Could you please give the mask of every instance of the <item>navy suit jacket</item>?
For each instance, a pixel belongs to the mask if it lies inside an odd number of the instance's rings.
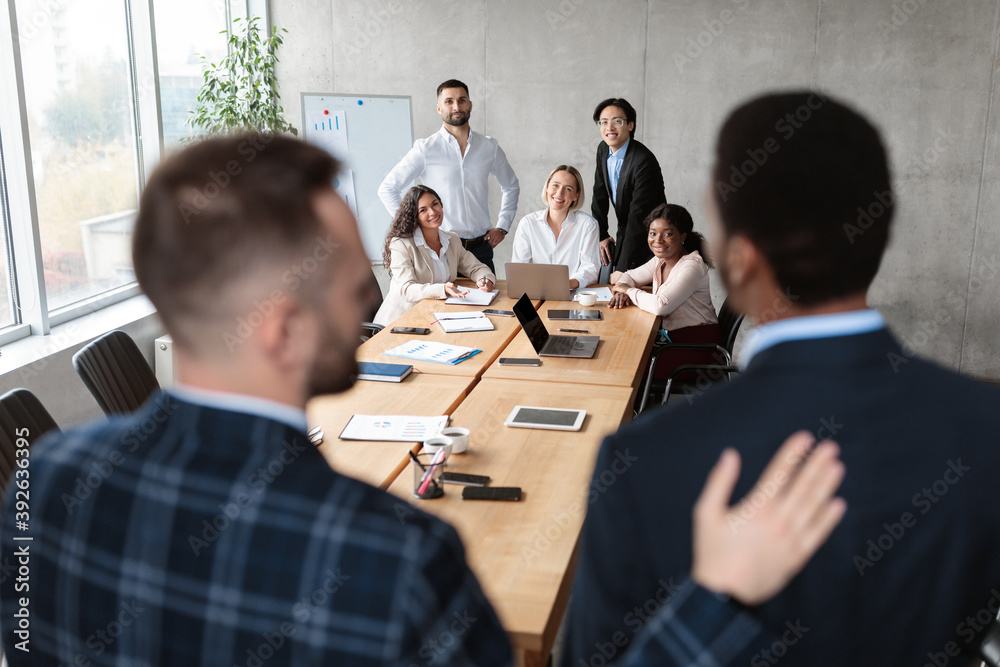
[[[653,153],[633,137],[628,144],[618,179],[615,209],[618,224],[615,249],[612,265],[615,270],[626,271],[641,265],[653,256],[646,239],[645,217],[658,205],[665,203],[664,184],[660,167]],[[609,149],[607,144],[602,141],[597,148],[597,161],[594,188],[592,198],[592,214],[598,222],[601,240],[609,237],[608,211],[612,201],[607,164]]]
[[[224,665],[510,664],[511,656],[507,637],[466,564],[461,544],[453,528],[395,497],[333,471],[302,431],[265,417],[193,405],[167,394],[154,396],[134,414],[41,439],[30,452],[30,518],[25,529],[16,530],[13,492],[3,510],[2,562],[17,567],[19,548],[30,548],[30,589],[20,590],[14,576],[0,577],[3,648],[12,665],[37,664]],[[19,651],[14,619],[23,598],[29,602],[31,653]],[[13,541],[11,537],[27,535],[34,541]]]
[[[757,610],[769,635],[785,643],[753,646],[737,664],[767,665],[780,656],[782,665],[893,665],[966,664],[948,653],[975,651],[984,623],[1000,606],[1000,455],[996,421],[1000,392],[905,353],[888,331],[779,344],[755,355],[742,378],[636,420],[603,443],[596,467],[569,616],[564,665],[576,667],[606,649],[617,631],[630,640],[692,564],[692,507],[723,448],[736,447],[744,465],[733,502],[745,496],[785,437],[802,428],[840,443],[846,474],[839,493],[848,502],[847,514],[826,543],[787,588]],[[622,455],[634,463],[626,469],[613,467]]]

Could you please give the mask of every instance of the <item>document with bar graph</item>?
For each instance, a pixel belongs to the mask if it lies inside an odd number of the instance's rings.
[[[412,340],[385,351],[384,355],[397,357],[412,360],[451,364],[457,364],[481,352],[481,350],[457,345],[448,345],[434,341]]]
[[[365,415],[355,414],[340,434],[339,438],[345,440],[415,442],[421,442],[441,432],[448,423],[449,416],[435,416],[431,417],[394,415]]]

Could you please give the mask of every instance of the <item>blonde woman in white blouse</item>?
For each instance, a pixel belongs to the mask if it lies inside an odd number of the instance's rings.
[[[579,210],[584,201],[584,188],[581,174],[573,166],[561,165],[550,171],[541,195],[548,208],[527,215],[521,219],[515,234],[511,262],[516,263],[561,264],[569,266],[570,288],[590,285],[597,280],[600,266],[599,253],[599,231],[597,222],[592,216]]]

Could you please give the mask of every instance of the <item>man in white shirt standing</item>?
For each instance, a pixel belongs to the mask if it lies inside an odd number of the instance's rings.
[[[472,106],[466,84],[451,78],[437,88],[437,110],[444,122],[441,129],[429,137],[415,141],[413,147],[384,179],[379,189],[379,196],[391,215],[395,215],[405,190],[416,179],[437,191],[441,197],[444,211],[443,229],[458,234],[464,247],[494,271],[493,250],[509,232],[517,208],[519,182],[496,139],[471,131],[469,124]],[[492,225],[488,204],[490,173],[495,177],[502,191],[501,205],[496,225]]]

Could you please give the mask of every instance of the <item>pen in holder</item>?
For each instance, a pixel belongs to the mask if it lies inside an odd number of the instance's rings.
[[[447,448],[441,448],[434,454],[425,454],[411,455],[417,465],[413,466],[414,476],[414,497],[418,499],[431,499],[440,497],[444,495],[443,485],[440,480],[448,453]]]

